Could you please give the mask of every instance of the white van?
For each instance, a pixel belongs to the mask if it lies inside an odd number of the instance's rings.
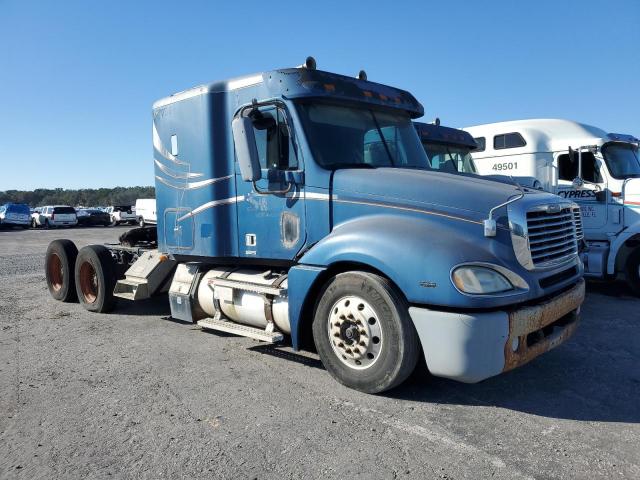
[[[472,154],[478,173],[482,175],[499,174],[517,176],[535,176],[544,189],[580,204],[583,219],[584,237],[588,247],[583,254],[586,276],[605,278],[625,278],[636,294],[640,295],[640,140],[630,135],[608,133],[596,127],[562,119],[536,119],[495,123],[464,128],[475,138],[478,147]],[[563,233],[554,231],[552,224],[547,229],[550,240]]]
[[[157,224],[156,203],[156,199],[138,199],[135,206],[135,210],[138,220],[139,225],[143,227],[147,224]]]

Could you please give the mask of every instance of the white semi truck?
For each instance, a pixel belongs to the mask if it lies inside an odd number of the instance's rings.
[[[464,128],[475,138],[478,148],[472,153],[479,175],[535,176],[544,189],[579,204],[581,208],[586,246],[582,254],[585,267],[585,276],[607,279],[625,279],[635,293],[640,296],[640,159],[638,138],[630,135],[608,133],[596,127],[561,119],[533,119],[487,124]]]

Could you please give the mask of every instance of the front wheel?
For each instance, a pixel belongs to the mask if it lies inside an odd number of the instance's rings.
[[[316,307],[313,324],[314,343],[325,367],[334,378],[346,386],[368,393],[378,393],[393,388],[403,382],[414,371],[419,355],[419,344],[417,334],[408,313],[408,304],[386,278],[366,272],[355,271],[337,275],[328,282]]]
[[[640,296],[640,248],[636,248],[636,250],[631,253],[627,260],[626,270],[626,274],[627,282],[633,292],[636,296]]]
[[[113,292],[116,281],[115,263],[108,249],[101,245],[89,245],[80,250],[77,257],[75,269],[75,284],[78,298],[83,307],[90,311],[103,313],[112,310],[115,303]]]
[[[143,217],[140,217],[138,223],[139,227],[143,227],[145,226],[145,222]]]

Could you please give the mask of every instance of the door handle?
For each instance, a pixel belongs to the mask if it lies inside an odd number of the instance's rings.
[[[299,185],[304,184],[304,172],[302,171],[285,171],[285,179],[287,182]]]

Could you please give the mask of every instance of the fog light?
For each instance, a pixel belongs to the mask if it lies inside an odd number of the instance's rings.
[[[519,337],[516,337],[512,340],[511,345],[512,351],[515,352],[518,350],[520,341],[519,342]]]

